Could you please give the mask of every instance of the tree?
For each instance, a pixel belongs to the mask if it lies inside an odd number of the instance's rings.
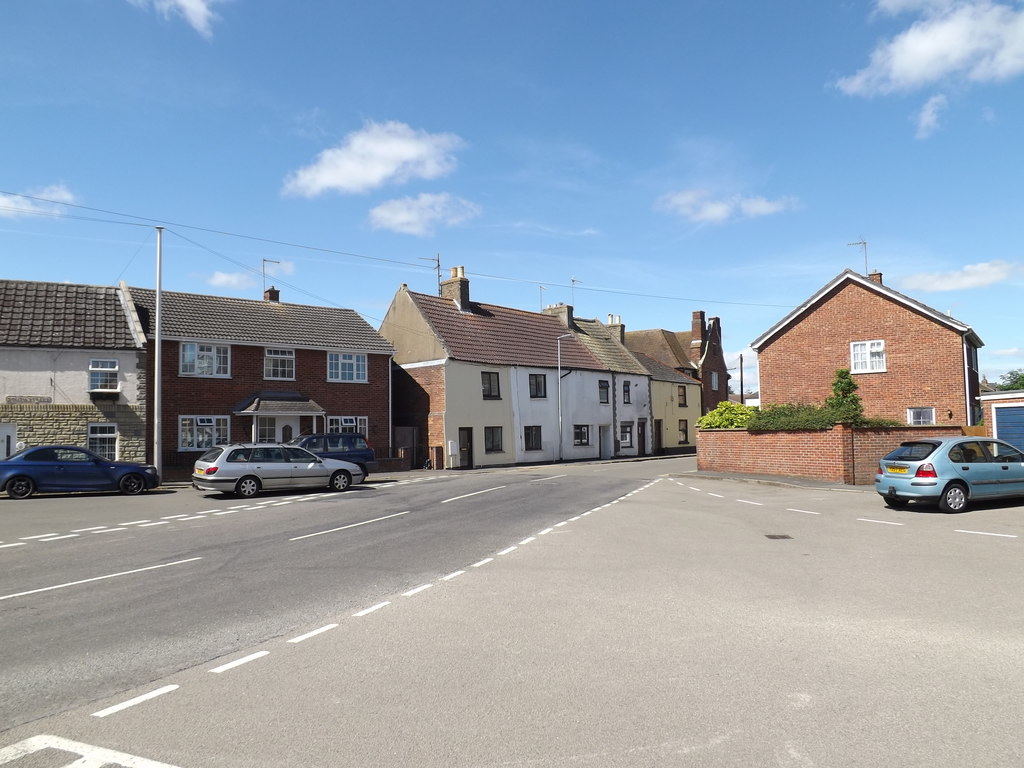
[[[1014,369],[1002,375],[997,389],[1006,390],[1024,390],[1024,369]]]
[[[697,427],[704,429],[741,429],[746,427],[752,415],[758,410],[754,407],[743,405],[727,400],[723,400],[712,410],[697,420]]]
[[[854,393],[858,388],[848,368],[837,369],[832,386],[833,395],[825,400],[825,407],[833,413],[836,423],[843,423],[856,425],[864,422],[863,407],[860,397]]]

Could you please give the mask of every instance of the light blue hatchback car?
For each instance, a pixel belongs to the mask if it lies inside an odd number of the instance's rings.
[[[890,507],[900,508],[912,501],[936,503],[944,512],[960,512],[965,510],[970,500],[992,499],[1017,496],[1024,497],[1024,452],[999,439],[967,437],[923,438],[905,442],[881,459],[875,479],[876,490]]]

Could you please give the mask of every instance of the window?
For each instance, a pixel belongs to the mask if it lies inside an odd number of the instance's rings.
[[[295,380],[295,355],[294,350],[287,349],[265,348],[265,355],[264,378],[269,379],[276,379]]]
[[[931,425],[935,424],[935,409],[932,407],[928,408],[909,408],[907,411],[907,423],[911,425]]]
[[[542,430],[541,426],[524,426],[524,449],[527,451],[538,451],[542,449]]]
[[[546,385],[546,374],[529,374],[529,386],[531,398],[547,398]]]
[[[710,379],[711,389],[714,391],[718,391],[719,387],[719,376],[718,372],[712,371]]]
[[[276,418],[260,416],[257,419],[257,427],[256,442],[265,443],[272,443],[277,442],[276,437]]]
[[[599,390],[599,403],[604,404],[608,404],[610,401],[610,386],[608,380],[599,380],[598,384]]]
[[[118,391],[118,376],[119,364],[117,359],[92,359],[89,365],[89,391]]]
[[[88,424],[87,448],[98,455],[109,460],[116,460],[117,435],[117,424]]]
[[[179,416],[178,442],[179,450],[197,450],[209,448],[215,445],[227,443],[229,438],[229,416]]]
[[[631,404],[631,381],[623,381],[623,391],[622,398],[624,404]]]
[[[327,353],[327,377],[329,381],[364,382],[368,381],[367,372],[367,358],[366,354],[344,353]]]
[[[327,418],[327,433],[360,433],[364,435],[368,434],[368,417],[364,416],[332,416]]]
[[[678,407],[687,407],[687,390],[685,385],[678,385],[677,390],[677,399]]]
[[[218,345],[193,342],[182,342],[180,347],[179,374],[183,376],[218,377],[228,377],[230,373],[230,347],[226,345]]]
[[[689,442],[688,437],[688,419],[680,419],[678,423],[679,439],[679,444],[685,444]]]
[[[573,430],[573,444],[576,446],[586,446],[590,444],[589,435],[589,425],[574,425]]]
[[[873,341],[855,342],[850,344],[851,366],[851,373],[883,372],[886,370],[885,343],[882,339]]]
[[[482,394],[484,399],[500,399],[499,376],[497,372],[489,372],[485,371],[481,372],[482,386]]]
[[[484,432],[485,452],[489,453],[502,452],[502,427],[498,426],[484,427]]]
[[[620,446],[624,448],[632,447],[633,441],[633,422],[625,422],[620,425]]]

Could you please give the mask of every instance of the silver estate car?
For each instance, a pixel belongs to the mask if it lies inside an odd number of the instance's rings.
[[[300,488],[328,488],[338,491],[345,491],[354,483],[361,483],[366,477],[357,465],[351,462],[319,457],[304,449],[295,446],[269,443],[238,443],[216,446],[207,450],[193,465],[192,485],[198,489],[233,494],[246,498],[254,496],[264,490]]]
[[[881,459],[875,478],[875,487],[887,506],[898,508],[915,501],[936,503],[943,512],[960,512],[966,509],[970,501],[1018,496],[1024,498],[1024,453],[1006,442],[992,438],[959,436],[940,438],[922,438],[904,442]]]

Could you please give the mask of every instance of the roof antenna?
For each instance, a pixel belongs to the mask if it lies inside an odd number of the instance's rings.
[[[861,246],[863,249],[865,266],[864,273],[866,277],[868,273],[867,243],[868,242],[864,240],[862,235],[861,240],[856,242],[848,243],[848,246]]]
[[[438,290],[438,296],[442,296],[441,283],[441,262],[440,255],[438,252],[434,258],[419,257],[419,260],[428,261],[434,264],[436,274]]]
[[[583,283],[572,275],[571,280],[571,303],[575,308],[575,285]]]
[[[544,307],[544,292],[548,288],[540,283],[538,286],[540,294],[540,310],[543,311]]]
[[[267,277],[266,265],[269,263],[276,264],[280,264],[280,261],[263,258],[262,261],[262,265],[263,287],[264,294],[266,294],[266,275]]]

